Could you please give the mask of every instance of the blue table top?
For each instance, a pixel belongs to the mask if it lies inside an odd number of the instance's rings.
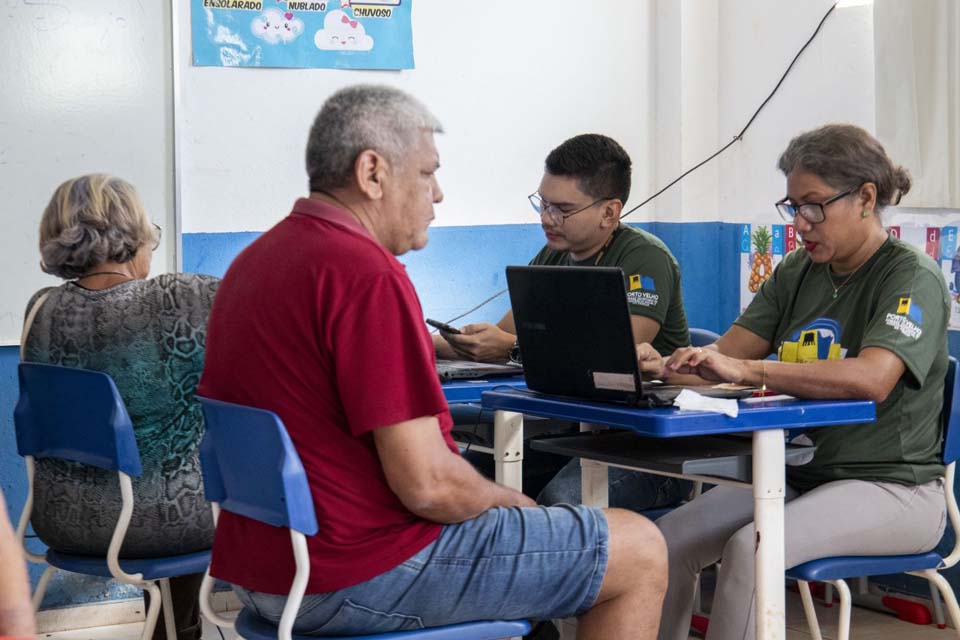
[[[501,389],[482,392],[482,409],[487,410],[504,410],[544,417],[586,422],[629,429],[643,435],[654,437],[673,437],[744,432],[769,429],[794,429],[871,422],[875,421],[875,403],[864,400],[810,400],[786,399],[757,402],[740,402],[738,418],[731,418],[720,413],[704,412],[682,412],[673,408],[644,409],[611,403],[594,402],[541,394],[523,389]]]
[[[482,392],[501,389],[527,389],[523,376],[515,376],[513,377],[502,377],[490,379],[471,379],[448,382],[441,385],[448,404],[475,403],[480,403]]]

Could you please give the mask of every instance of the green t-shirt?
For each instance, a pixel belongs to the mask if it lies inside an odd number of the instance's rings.
[[[631,314],[652,318],[660,324],[660,330],[651,345],[662,355],[670,355],[676,348],[690,345],[690,337],[682,299],[680,270],[677,261],[663,242],[655,236],[642,230],[621,224],[614,232],[614,237],[597,264],[595,254],[582,261],[574,261],[568,252],[558,252],[544,246],[529,264],[534,265],[554,266],[617,267],[623,269],[628,301]]]
[[[940,420],[944,379],[948,362],[947,335],[949,297],[942,274],[932,259],[892,237],[845,283],[843,278],[832,276],[828,264],[814,264],[802,247],[785,256],[736,323],[772,343],[782,361],[800,362],[856,356],[865,347],[882,347],[899,356],[907,369],[885,401],[877,405],[877,422],[810,430],[806,432],[817,446],[813,460],[807,465],[788,468],[787,482],[804,491],[833,480],[854,479],[917,485],[934,480],[945,472],[940,461]]]

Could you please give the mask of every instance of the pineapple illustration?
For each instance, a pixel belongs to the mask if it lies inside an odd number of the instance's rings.
[[[753,234],[751,238],[754,249],[754,253],[752,257],[752,266],[748,286],[750,293],[756,293],[759,289],[761,284],[771,276],[773,268],[772,261],[772,255],[770,254],[771,234],[766,226],[759,226]]]

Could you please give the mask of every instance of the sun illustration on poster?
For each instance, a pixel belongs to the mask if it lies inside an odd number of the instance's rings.
[[[317,31],[314,37],[314,42],[317,48],[323,50],[335,50],[370,51],[374,45],[374,39],[365,33],[365,28],[358,20],[351,18],[341,10],[332,10],[325,16],[323,29]]]

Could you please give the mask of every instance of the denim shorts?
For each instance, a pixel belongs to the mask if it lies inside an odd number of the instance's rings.
[[[307,635],[351,635],[409,630],[477,620],[550,619],[579,615],[595,604],[606,568],[608,555],[608,524],[602,510],[581,506],[561,505],[553,507],[519,508],[494,508],[467,522],[445,526],[438,539],[390,571],[362,583],[333,592],[305,595],[293,631]],[[242,603],[267,620],[278,623],[287,597],[253,592],[234,586]]]

